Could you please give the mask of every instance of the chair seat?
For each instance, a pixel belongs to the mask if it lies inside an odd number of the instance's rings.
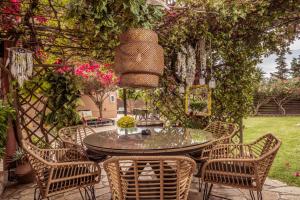
[[[215,165],[212,170],[212,168],[207,170],[206,176],[208,175],[210,176],[209,180],[212,182],[216,183],[220,183],[224,184],[228,183],[229,185],[234,184],[243,185],[249,187],[253,186],[253,182],[254,180],[246,175],[250,175],[254,174],[253,168],[251,166],[245,165],[226,163],[219,165]],[[204,182],[206,179],[206,177],[204,177]],[[240,174],[240,176],[237,175]]]
[[[139,186],[138,191],[143,197],[139,199],[145,199],[150,200],[148,199],[153,199],[153,200],[157,198],[157,196],[160,196],[160,180],[159,179],[155,180],[139,180],[138,182]],[[164,191],[163,189],[164,198],[169,200],[173,199],[175,200],[176,198],[176,191],[172,188],[176,187],[176,182],[171,180],[165,180],[164,183]],[[129,185],[125,194],[126,194],[126,200],[135,200],[136,198],[136,189],[133,185],[132,187],[131,184],[134,184],[134,180],[128,182]],[[155,196],[156,198],[152,197]]]
[[[75,177],[80,175],[90,173],[90,170],[86,167],[78,167],[72,170],[70,168],[69,170],[67,169],[63,171],[57,169],[53,170],[52,179],[61,179],[61,181],[55,182],[50,183],[49,191],[49,195],[50,193],[54,193],[68,189],[75,188],[77,188],[83,185],[86,185],[94,181],[98,176],[99,175],[93,174],[89,175],[91,176],[79,177]],[[46,176],[44,177],[49,177],[49,172],[51,171],[46,171],[44,175]],[[67,179],[71,176],[75,178],[69,179]]]

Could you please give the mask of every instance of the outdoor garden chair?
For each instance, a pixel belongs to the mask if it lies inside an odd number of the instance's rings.
[[[219,184],[234,187],[245,189],[249,189],[250,193],[251,199],[255,199],[254,191],[257,191],[257,199],[262,199],[262,195],[261,191],[273,161],[281,144],[281,142],[271,134],[267,134],[250,144],[221,144],[214,147],[210,153],[209,158],[203,167],[202,175],[202,179],[205,184],[203,195],[203,199],[208,199],[212,190],[213,184]],[[208,186],[209,182],[212,185]]]
[[[79,126],[75,126],[65,127],[59,130],[58,134],[61,140],[62,140],[65,147],[75,146],[79,146],[85,149],[86,148],[84,145],[83,141],[86,136],[96,133],[91,127],[84,125],[77,125]]]
[[[238,128],[236,124],[223,122],[219,121],[214,121],[216,122],[211,122],[204,130],[212,133],[215,139],[216,137],[217,139],[208,143],[203,147],[201,149],[198,153],[190,155],[196,162],[198,167],[198,171],[196,175],[195,176],[199,178],[199,191],[201,191],[201,170],[203,165],[207,160],[209,157],[210,152],[213,148],[214,147],[219,144],[225,144],[234,143],[234,139],[239,135],[237,135],[238,131]]]
[[[186,200],[188,197],[188,193],[196,163],[190,158],[182,156],[133,156],[131,157],[114,157],[109,159],[104,162],[104,168],[107,173],[113,200],[130,200],[153,199],[170,200],[168,199]]]
[[[210,152],[212,148],[218,144],[223,144],[234,143],[234,141],[238,135],[238,127],[236,124],[232,123],[228,123],[219,121],[215,121],[215,122],[210,123],[204,130],[212,133],[214,138],[218,138],[217,139],[213,141],[208,143],[202,150],[200,156],[198,156],[197,160],[203,161],[207,160]]]
[[[77,146],[83,148],[87,155],[91,160],[99,162],[100,161],[104,160],[106,157],[105,155],[102,156],[98,154],[97,155],[92,152],[89,152],[85,146],[83,142],[84,138],[89,135],[96,133],[91,127],[84,125],[79,125],[77,126],[72,126],[63,128],[59,130],[58,134],[64,145],[64,147],[68,147]]]
[[[29,162],[34,172],[38,187],[35,190],[34,199],[43,199],[75,189],[79,189],[82,199],[96,199],[95,194],[94,185],[100,181],[100,168],[98,164],[88,160],[86,156],[82,152],[75,148],[47,149],[41,149],[27,141],[22,139],[22,146],[25,152]]]

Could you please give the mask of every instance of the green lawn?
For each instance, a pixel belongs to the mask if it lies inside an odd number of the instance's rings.
[[[300,177],[295,177],[294,174],[296,171],[300,171],[300,117],[251,117],[244,120],[245,128],[245,134],[244,132],[245,143],[250,142],[254,140],[264,134],[268,133],[272,133],[276,136],[282,141],[282,145],[272,166],[269,176],[275,179],[283,181],[290,185],[300,186]]]

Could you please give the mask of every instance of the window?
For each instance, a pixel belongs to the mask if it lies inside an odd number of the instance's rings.
[[[111,102],[115,102],[115,96],[114,95],[110,95],[110,100]]]

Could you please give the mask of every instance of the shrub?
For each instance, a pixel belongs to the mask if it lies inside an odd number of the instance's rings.
[[[135,119],[133,117],[127,116],[123,116],[125,117],[120,118],[117,122],[118,127],[123,128],[131,128],[135,127]]]
[[[207,102],[203,101],[191,101],[190,104],[191,109],[197,111],[202,112],[200,111],[204,112],[203,111],[207,106]]]
[[[0,160],[3,156],[5,151],[6,139],[8,122],[8,118],[10,117],[14,117],[14,113],[15,113],[14,109],[5,103],[1,100],[0,101]]]

